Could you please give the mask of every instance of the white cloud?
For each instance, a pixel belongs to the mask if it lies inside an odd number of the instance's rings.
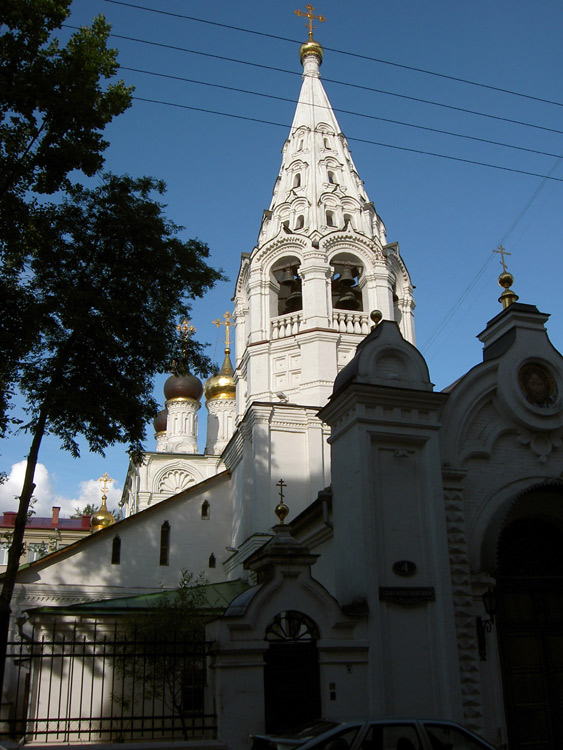
[[[98,508],[101,503],[101,494],[102,484],[96,479],[90,479],[80,482],[77,496],[73,498],[68,498],[56,493],[53,480],[46,466],[38,462],[36,469],[34,481],[36,485],[33,508],[37,517],[51,517],[53,506],[59,506],[61,515],[68,517],[74,513],[76,508],[82,508],[87,504],[91,504]],[[0,510],[18,510],[18,497],[21,492],[25,474],[26,460],[13,464],[6,482],[0,485]],[[110,479],[106,492],[109,509],[117,509],[122,490],[115,486],[115,481]]]
[[[3,510],[17,510],[18,506],[18,498],[22,490],[25,475],[26,465],[26,461],[22,460],[12,466],[7,481],[0,486],[0,501]],[[36,485],[34,496],[36,500],[34,508],[48,508],[48,513],[45,515],[50,515],[50,506],[51,500],[54,496],[54,491],[50,477],[47,469],[43,464],[39,463],[36,468],[34,481]],[[39,515],[43,515],[42,511]]]

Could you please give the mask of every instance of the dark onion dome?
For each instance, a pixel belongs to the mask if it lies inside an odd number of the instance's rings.
[[[106,495],[102,495],[102,503],[99,510],[91,516],[91,530],[92,532],[100,530],[109,526],[115,523],[115,519],[111,512],[108,511],[106,504],[107,499]]]
[[[186,400],[190,400],[199,402],[203,393],[203,386],[201,382],[196,376],[190,375],[171,375],[166,381],[164,385],[164,395],[167,401]]]
[[[218,374],[212,376],[206,381],[204,390],[205,394],[206,402],[223,399],[235,399],[236,395],[236,387],[234,379],[234,370],[230,358],[230,350],[227,346],[225,350],[225,357],[223,365]]]
[[[153,421],[153,424],[156,435],[157,434],[165,433],[167,428],[167,411],[167,409],[160,410]]]

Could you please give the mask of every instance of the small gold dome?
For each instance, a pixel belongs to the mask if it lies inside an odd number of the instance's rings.
[[[100,508],[91,518],[91,530],[92,532],[100,530],[109,526],[115,523],[115,518],[108,510],[106,504],[107,499],[106,495],[102,495],[102,503]]]
[[[502,305],[504,310],[519,299],[518,295],[509,287],[514,283],[513,275],[506,271],[504,271],[499,275],[498,282],[504,291],[501,294],[498,300]]]
[[[499,275],[498,281],[499,285],[505,289],[508,289],[514,282],[514,277],[510,273],[505,271]]]
[[[222,399],[235,399],[236,395],[236,387],[234,379],[234,370],[230,358],[230,350],[227,346],[225,350],[225,357],[223,365],[219,373],[210,377],[205,383],[204,390],[206,402]]]
[[[319,63],[322,63],[323,55],[323,49],[320,43],[319,43],[313,39],[309,39],[309,40],[301,45],[300,50],[300,59],[302,64],[306,55],[315,54],[319,59]]]

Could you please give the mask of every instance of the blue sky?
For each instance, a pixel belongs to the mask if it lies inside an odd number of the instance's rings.
[[[433,382],[441,390],[481,360],[481,345],[474,337],[498,311],[500,259],[491,252],[501,241],[510,254],[508,262],[520,300],[552,314],[547,329],[556,348],[563,349],[563,301],[560,294],[562,182],[414,152],[429,152],[563,179],[563,132],[563,99],[561,92],[563,5],[555,0],[426,0],[324,0],[315,6],[327,19],[315,33],[326,49],[321,73],[334,109],[346,136],[367,191],[386,225],[388,242],[398,241],[415,286],[417,343],[428,361]],[[304,22],[292,12],[306,4],[281,0],[140,0],[129,5],[101,0],[76,0],[69,24],[80,25],[103,13],[114,28],[111,44],[120,50],[121,77],[136,87],[134,105],[107,129],[106,168],[117,173],[150,174],[167,182],[168,216],[211,247],[213,264],[221,266],[230,279],[194,306],[192,320],[213,356],[217,333],[211,321],[229,310],[241,252],[253,250],[263,209],[267,208],[300,85],[299,43],[307,38]],[[106,458],[89,455],[86,445],[79,461],[62,451],[56,440],[46,439],[39,458],[44,465],[38,508],[42,515],[54,503],[67,508],[100,495],[94,480],[106,471],[116,480],[112,498],[119,496],[128,462],[122,445],[109,450]],[[0,449],[5,472],[25,458],[30,439],[22,434],[6,440]],[[181,15],[294,39],[294,43],[190,20]],[[510,148],[401,125],[398,121],[520,147]],[[0,488],[0,509],[12,509],[18,481]],[[524,97],[451,80],[444,75],[528,95]],[[289,101],[202,85],[196,81],[255,92]],[[197,110],[211,110],[252,119],[238,119]],[[155,448],[150,428],[145,447]],[[452,107],[484,113],[486,117],[459,111]],[[159,100],[176,106],[146,102],[139,99]],[[412,99],[422,99],[447,105],[437,106]],[[191,83],[162,76],[188,77]],[[443,74],[437,77],[408,67]],[[162,379],[155,386],[160,397]]]

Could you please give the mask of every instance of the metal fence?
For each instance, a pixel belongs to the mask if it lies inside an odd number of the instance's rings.
[[[207,665],[211,644],[197,634],[188,637],[184,634],[153,632],[130,627],[125,630],[115,623],[79,620],[72,623],[55,624],[9,644],[5,684],[10,701],[3,706],[0,736],[43,742],[98,741],[121,741],[174,738],[180,739],[211,738],[216,737],[216,715],[207,708],[213,705],[212,692],[207,684]]]

